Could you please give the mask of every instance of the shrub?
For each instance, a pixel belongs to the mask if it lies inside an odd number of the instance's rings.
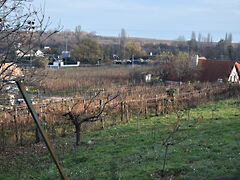
[[[35,58],[32,62],[32,65],[37,68],[47,68],[49,61],[47,58],[41,57],[37,57],[39,58]]]

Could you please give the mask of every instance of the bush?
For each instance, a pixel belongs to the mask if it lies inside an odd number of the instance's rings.
[[[137,84],[142,82],[143,80],[142,76],[142,72],[138,70],[133,69],[133,70],[130,71],[130,82],[134,83],[132,84]]]
[[[32,61],[32,65],[37,68],[47,68],[48,66],[49,60],[47,58],[41,57],[42,58],[38,57],[40,58],[36,58]]]
[[[158,77],[153,77],[151,80],[151,85],[162,83],[163,83],[163,81],[161,77],[157,76]]]

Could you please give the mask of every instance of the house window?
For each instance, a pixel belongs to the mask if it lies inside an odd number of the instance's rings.
[[[218,78],[217,82],[218,82],[222,83],[223,81],[223,79],[219,78]]]

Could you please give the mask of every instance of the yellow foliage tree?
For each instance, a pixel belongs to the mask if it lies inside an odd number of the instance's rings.
[[[131,40],[127,42],[126,47],[127,51],[129,54],[129,56],[142,56],[146,55],[146,52],[143,50],[142,50],[140,42],[136,42],[132,40]]]

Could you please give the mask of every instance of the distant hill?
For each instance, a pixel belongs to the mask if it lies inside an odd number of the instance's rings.
[[[96,35],[96,32],[89,32],[81,31],[77,33],[76,33],[72,31],[62,31],[55,34],[48,39],[45,43],[47,45],[53,47],[57,47],[63,49],[65,49],[65,43],[67,38],[67,40],[69,45],[74,44],[76,43],[76,39],[80,39],[89,38],[97,41],[101,44],[105,44],[106,45],[111,44],[118,45],[120,42],[120,38],[117,36],[106,36]],[[132,40],[140,42],[143,45],[148,45],[146,44],[153,45],[164,44],[170,46],[180,44],[178,43],[182,41],[172,40],[163,40],[150,38],[136,37],[127,37],[128,40]],[[233,47],[238,47],[236,46],[240,45],[239,43],[232,43]],[[209,43],[203,42],[200,43],[203,45],[209,45]],[[210,44],[212,45],[216,45],[217,41]]]

